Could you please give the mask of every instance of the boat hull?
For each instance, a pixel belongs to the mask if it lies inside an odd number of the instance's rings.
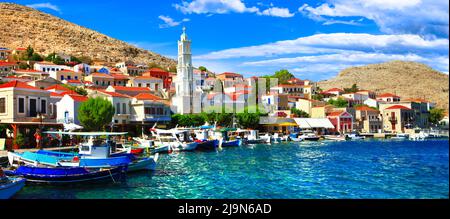
[[[237,147],[241,145],[242,143],[242,141],[238,139],[239,140],[234,140],[226,141],[222,142],[221,148],[222,147]]]
[[[153,156],[141,159],[131,163],[128,167],[127,171],[130,172],[140,171],[145,170],[149,170],[153,171],[156,170],[157,162],[159,155],[158,153]]]
[[[18,192],[24,187],[26,179],[17,177],[10,177],[8,181],[9,182],[3,183],[5,184],[0,184],[0,199],[8,199],[15,195]]]
[[[127,167],[126,166],[122,166],[110,169],[93,171],[88,171],[84,168],[77,167],[75,168],[45,168],[24,166],[20,166],[17,170],[13,171],[8,170],[4,173],[11,176],[19,176],[25,178],[26,182],[44,184],[54,184],[56,185],[65,184],[88,183],[104,181],[111,181],[116,182],[124,179]]]
[[[219,143],[219,140],[205,140],[207,141],[197,142],[198,143],[196,149],[199,150],[214,150],[218,147]]]

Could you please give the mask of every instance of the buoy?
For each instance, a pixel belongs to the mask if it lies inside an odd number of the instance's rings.
[[[72,161],[75,162],[79,162],[79,157],[75,156],[76,157],[73,157]]]

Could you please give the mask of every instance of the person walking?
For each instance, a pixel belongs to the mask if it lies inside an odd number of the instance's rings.
[[[41,148],[41,141],[42,137],[39,129],[36,129],[36,131],[34,135],[36,142],[36,148],[42,149]]]

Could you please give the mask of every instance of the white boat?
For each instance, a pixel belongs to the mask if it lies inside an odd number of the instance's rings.
[[[159,157],[159,153],[157,153],[153,156],[151,156],[139,159],[139,160],[134,161],[128,165],[127,171],[129,172],[143,170],[152,170],[152,171],[156,170],[157,162]]]
[[[169,129],[171,130],[155,129],[151,129],[152,135],[157,139],[154,141],[155,147],[152,151],[162,153],[167,153],[173,151],[192,151],[196,149],[198,143],[193,141],[189,136],[189,131],[187,130]]]
[[[9,199],[24,187],[26,179],[19,177],[8,177],[4,175],[3,171],[0,166],[0,199]]]
[[[365,139],[365,136],[360,136],[356,133],[349,133],[351,134],[346,134],[348,138],[350,138],[352,140],[356,140]]]
[[[396,140],[404,140],[409,138],[409,134],[405,133],[400,133],[396,134],[396,136],[391,137],[391,139]]]
[[[280,137],[279,133],[274,133],[272,136],[272,142],[277,143],[281,143],[279,142],[283,141],[283,139],[284,138]]]
[[[266,143],[270,143],[270,136],[262,136],[264,137],[259,136],[259,131],[257,130],[239,130],[236,132],[244,132],[244,137],[246,145],[247,144],[255,144]]]
[[[326,135],[323,137],[327,140],[338,141],[346,141],[348,138],[344,135]]]
[[[306,130],[302,132],[302,135],[300,135],[297,137],[303,140],[301,141],[317,141],[321,138],[318,136],[313,132],[309,130]]]

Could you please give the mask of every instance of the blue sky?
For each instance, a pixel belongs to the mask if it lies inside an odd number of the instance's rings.
[[[177,50],[176,43],[181,32],[182,26],[186,26],[188,35],[193,42],[192,46],[195,66],[203,65],[215,72],[237,72],[249,76],[270,74],[282,68],[288,69],[298,77],[303,79],[320,80],[335,76],[339,71],[347,67],[394,60],[418,61],[429,65],[438,70],[448,74],[449,68],[448,48],[449,44],[449,6],[447,0],[335,0],[313,1],[289,0],[153,0],[104,1],[25,0],[14,2],[32,7],[132,44],[171,57],[176,57]]]

